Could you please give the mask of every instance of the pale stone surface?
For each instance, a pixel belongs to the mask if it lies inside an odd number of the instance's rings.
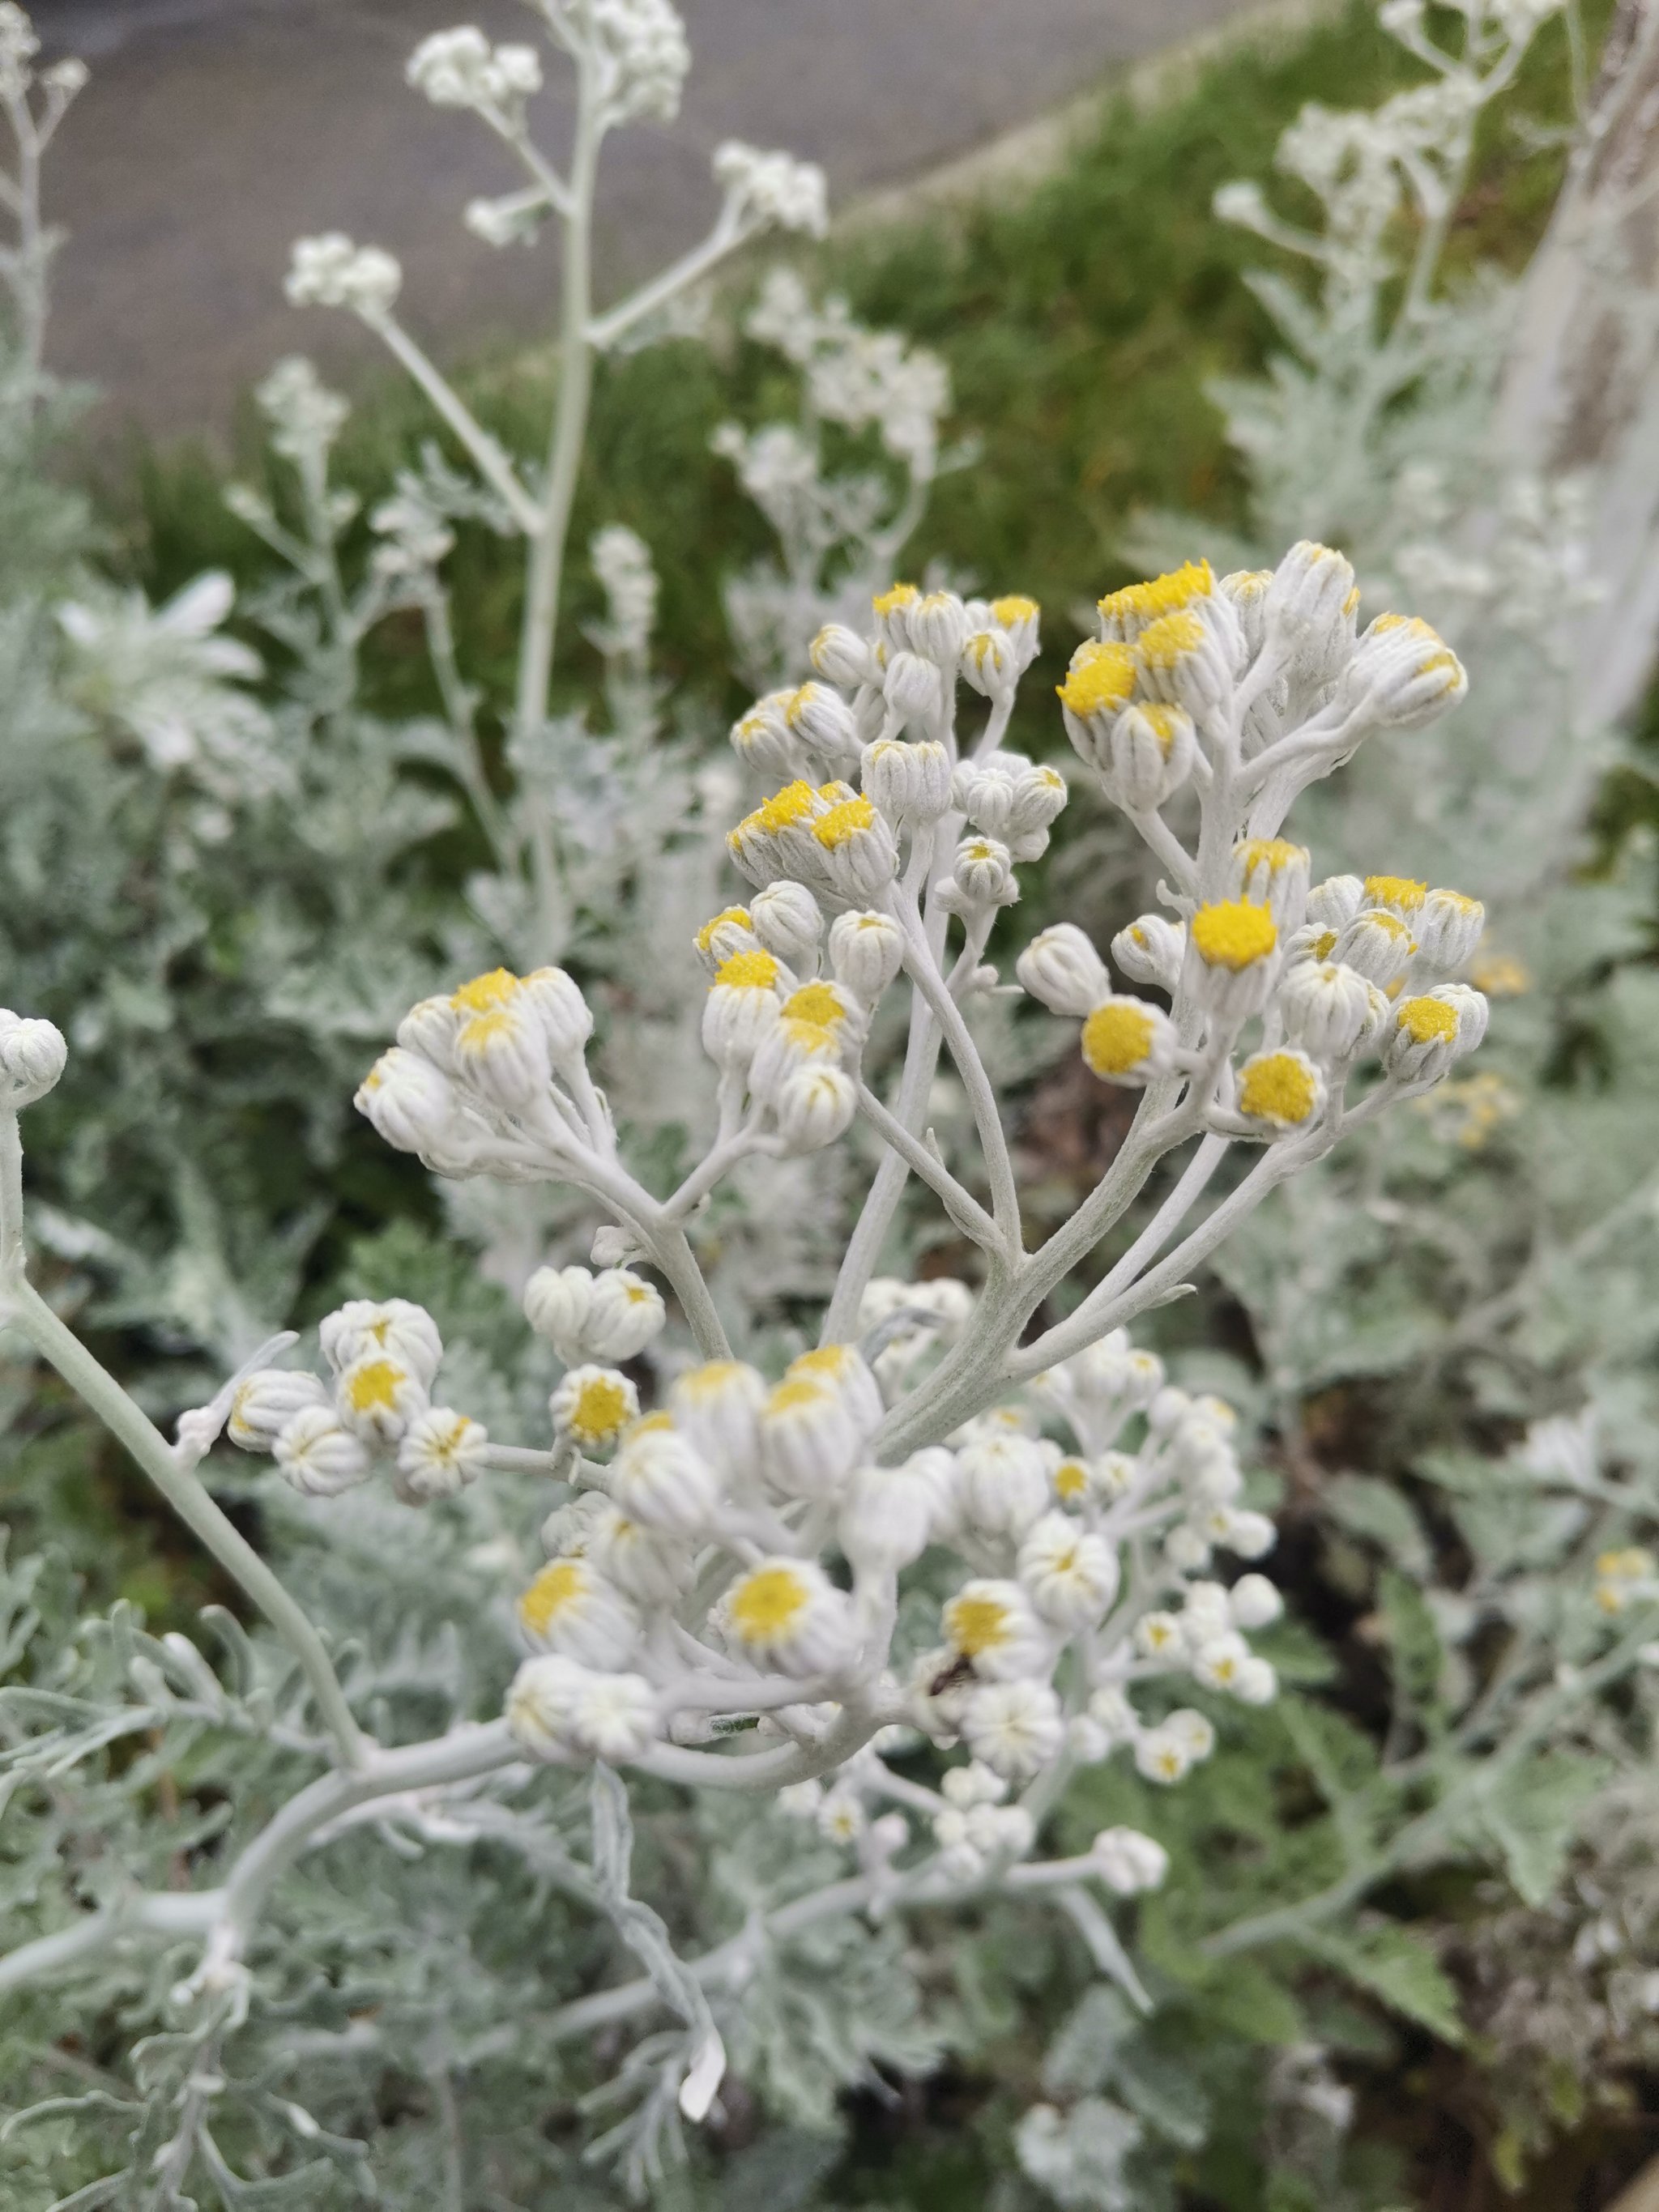
[[[517,184],[510,158],[472,117],[434,111],[403,86],[403,62],[422,35],[459,20],[476,20],[496,36],[533,36],[533,21],[512,0],[37,0],[36,15],[52,52],[79,52],[93,64],[94,80],[65,122],[49,173],[48,214],[71,234],[58,270],[52,351],[55,367],[104,388],[104,428],[127,418],[159,434],[222,434],[239,394],[280,354],[304,348],[337,374],[368,357],[372,343],[339,317],[289,310],[280,293],[289,241],[300,234],[337,228],[390,248],[405,262],[407,319],[442,356],[543,327],[556,266],[550,246],[495,253],[461,230],[465,200]],[[825,165],[837,201],[915,176],[1033,118],[1118,66],[1244,12],[1246,0],[684,0],[696,65],[675,126],[635,126],[612,141],[605,163],[599,263],[601,295],[613,293],[696,237],[712,213],[709,151],[726,136],[783,146]],[[555,143],[568,117],[555,60],[540,106]]]

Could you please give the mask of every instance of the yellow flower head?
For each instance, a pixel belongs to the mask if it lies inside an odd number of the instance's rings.
[[[1442,1000],[1424,995],[1402,1000],[1395,1010],[1395,1027],[1409,1035],[1414,1042],[1422,1044],[1455,1039],[1458,1024],[1455,1009]]]
[[[1146,581],[1138,583],[1106,595],[1097,602],[1098,612],[1106,624],[1130,629],[1147,626],[1169,615],[1188,609],[1194,600],[1208,597],[1214,590],[1214,578],[1208,560],[1201,560]]]
[[[1239,1109],[1249,1116],[1297,1126],[1311,1116],[1318,1099],[1316,1079],[1300,1055],[1284,1052],[1267,1054],[1252,1061],[1243,1072],[1238,1094]]]
[[[591,1589],[590,1571],[577,1559],[560,1559],[550,1563],[540,1571],[519,1599],[519,1611],[521,1622],[535,1636],[544,1636],[558,1615],[573,1604],[580,1604]]]
[[[1097,1007],[1087,1017],[1082,1033],[1081,1048],[1085,1064],[1099,1077],[1123,1075],[1144,1063],[1152,1048],[1155,1030],[1153,1013],[1124,1000],[1113,1000]]]
[[[1127,702],[1133,692],[1137,672],[1133,653],[1121,644],[1091,641],[1079,647],[1073,656],[1066,681],[1056,689],[1063,707],[1079,718],[1119,709]]]
[[[809,1602],[810,1592],[805,1579],[785,1565],[773,1565],[751,1572],[736,1585],[729,1601],[728,1617],[736,1633],[744,1644],[764,1644],[774,1642],[791,1630]]]
[[[773,955],[760,950],[750,950],[735,954],[722,963],[715,974],[715,988],[769,990],[775,986],[779,972],[779,963]]]
[[[1008,1608],[1000,1600],[982,1595],[965,1593],[951,1601],[944,1608],[943,1620],[946,1637],[955,1650],[971,1659],[993,1650],[1009,1638],[1012,1626]]]
[[[726,908],[712,917],[698,931],[696,940],[697,951],[705,954],[709,953],[715,933],[728,927],[749,929],[752,927],[749,909],[739,905]]]
[[[1288,840],[1279,838],[1254,838],[1244,840],[1234,848],[1234,855],[1248,876],[1264,866],[1270,875],[1275,875],[1307,858],[1307,850]]]
[[[628,1417],[629,1398],[621,1378],[607,1375],[587,1379],[578,1391],[569,1420],[569,1432],[583,1444],[598,1444],[615,1438]]]
[[[1040,614],[1039,603],[1024,594],[1008,594],[992,601],[991,611],[997,623],[1006,629],[1012,629],[1027,621],[1037,618]]]
[[[1206,635],[1204,625],[1196,615],[1185,611],[1167,614],[1141,630],[1134,648],[1140,666],[1148,670],[1170,671],[1178,665],[1182,660],[1202,647]]]
[[[1224,968],[1236,973],[1269,956],[1278,942],[1277,928],[1267,908],[1248,901],[1227,901],[1200,906],[1191,921],[1191,939],[1195,950],[1206,966]]]
[[[845,1014],[835,988],[824,982],[815,982],[803,987],[793,993],[785,1000],[781,1011],[785,1020],[793,1020],[832,1030],[846,1018]]]
[[[900,611],[920,602],[921,595],[915,585],[896,581],[888,591],[872,599],[872,609],[878,617],[884,617]]]
[[[1363,885],[1367,905],[1388,908],[1402,916],[1416,913],[1421,909],[1428,888],[1426,883],[1390,875],[1375,875],[1366,878]]]
[[[826,850],[836,851],[858,836],[873,829],[877,818],[875,807],[869,799],[860,795],[834,805],[813,824],[812,835]]]
[[[521,988],[520,979],[502,967],[477,976],[458,988],[449,1001],[454,1011],[473,1014],[485,1014],[508,1006]]]
[[[362,1416],[380,1408],[396,1412],[398,1389],[409,1380],[405,1370],[389,1359],[360,1360],[352,1366],[345,1383],[348,1401],[353,1412]]]

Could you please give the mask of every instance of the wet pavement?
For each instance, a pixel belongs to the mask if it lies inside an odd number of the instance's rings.
[[[133,422],[157,436],[223,435],[239,395],[282,353],[305,349],[337,375],[372,356],[374,343],[341,315],[289,309],[280,283],[295,236],[333,228],[392,249],[405,264],[405,319],[441,357],[545,328],[556,264],[548,246],[493,252],[460,227],[465,200],[517,185],[516,167],[475,117],[434,110],[404,86],[403,63],[421,37],[459,20],[476,20],[497,38],[534,36],[533,15],[513,0],[37,0],[36,19],[51,53],[80,52],[94,72],[48,157],[46,212],[70,234],[57,268],[50,352],[56,368],[102,387],[101,428]],[[927,172],[1074,97],[1113,70],[1244,12],[1250,0],[683,0],[695,61],[677,124],[632,125],[610,141],[602,174],[599,290],[611,296],[699,236],[716,204],[708,157],[726,137],[786,148],[823,164],[838,204]],[[543,143],[559,144],[568,118],[558,57],[550,57]]]

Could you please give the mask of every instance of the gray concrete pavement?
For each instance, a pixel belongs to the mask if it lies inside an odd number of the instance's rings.
[[[406,265],[406,318],[441,356],[544,327],[553,271],[548,246],[493,252],[460,228],[465,200],[518,182],[510,161],[474,118],[431,109],[403,86],[403,61],[422,35],[459,20],[476,20],[497,36],[533,36],[533,21],[516,0],[36,0],[35,15],[51,52],[81,52],[94,71],[49,158],[47,213],[70,234],[56,272],[52,363],[103,388],[102,428],[132,421],[156,435],[222,434],[239,393],[281,354],[301,348],[349,377],[373,345],[341,316],[289,309],[279,283],[294,236],[333,228],[392,249]],[[611,142],[603,179],[599,289],[611,295],[697,237],[714,210],[708,153],[727,136],[786,148],[823,163],[838,202],[921,173],[1073,96],[1099,76],[1242,12],[1250,0],[683,0],[696,59],[681,117],[673,126],[635,125]],[[555,59],[540,106],[556,144],[568,115]]]

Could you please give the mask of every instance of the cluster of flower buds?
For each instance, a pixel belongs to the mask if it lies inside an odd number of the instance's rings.
[[[1218,1133],[1266,1140],[1313,1128],[1361,1060],[1376,1058],[1389,1083],[1417,1090],[1435,1083],[1484,1039],[1489,1014],[1484,995],[1453,976],[1474,955],[1486,920],[1480,902],[1459,892],[1395,876],[1334,877],[1310,889],[1308,849],[1279,838],[1243,838],[1234,847],[1227,898],[1186,902],[1187,913],[1144,915],[1117,934],[1110,951],[1127,981],[1162,989],[1175,1002],[1171,1012],[1152,999],[1115,990],[1107,969],[1084,932],[1065,922],[1040,933],[1019,957],[1015,971],[1024,989],[1054,1013],[1079,1020],[1084,1061],[1100,1079],[1134,1088],[1176,1071],[1203,1071],[1214,1047],[1228,1053],[1244,1023],[1260,1018],[1260,1044],[1236,1066],[1212,1065],[1206,1125]]]
[[[1602,1611],[1611,1615],[1621,1613],[1638,1601],[1651,1602],[1659,1596],[1659,1565],[1651,1552],[1643,1547],[1629,1547],[1601,1553],[1595,1560],[1595,1600]]]
[[[799,880],[781,876],[758,892],[747,907],[726,908],[704,925],[695,938],[696,952],[710,979],[701,1024],[703,1046],[733,1095],[748,1094],[768,1142],[788,1155],[818,1150],[843,1133],[857,1109],[858,1070],[872,1008],[899,970],[904,944],[898,924],[883,912],[849,907],[828,923],[817,897]]]
[[[762,151],[734,140],[719,145],[713,158],[714,175],[724,191],[730,216],[746,229],[780,228],[822,239],[828,232],[829,220],[826,179],[821,168],[782,151]]]
[[[546,1174],[548,1158],[568,1160],[613,1141],[608,1113],[587,1075],[585,1054],[593,1026],[592,1013],[577,984],[560,968],[543,968],[520,978],[501,968],[472,979],[452,994],[417,1003],[399,1025],[397,1044],[377,1060],[356,1093],[356,1106],[394,1148],[416,1153],[435,1172],[456,1178],[487,1174],[505,1180],[538,1179]]]
[[[524,101],[542,88],[540,59],[533,48],[521,44],[495,44],[476,26],[465,26],[434,33],[419,44],[406,66],[406,81],[436,106],[473,109],[499,125],[521,118]]]
[[[226,1431],[232,1441],[246,1451],[273,1455],[281,1474],[298,1491],[307,1496],[335,1496],[385,1471],[404,1502],[420,1506],[456,1493],[483,1472],[488,1435],[482,1424],[451,1408],[431,1404],[430,1393],[443,1352],[440,1335],[428,1313],[406,1300],[351,1301],[324,1319],[319,1338],[327,1377],[300,1369],[258,1369],[241,1380],[231,1398]]]
[[[585,52],[601,75],[605,117],[611,124],[644,118],[671,123],[678,114],[682,88],[690,65],[690,53],[682,19],[669,0],[583,0],[574,7],[566,0],[551,0],[544,10],[556,34],[568,46]]]
[[[397,258],[380,247],[358,246],[345,234],[333,232],[295,240],[284,286],[286,296],[295,307],[313,305],[349,309],[372,324],[387,318],[402,286],[402,270]]]

